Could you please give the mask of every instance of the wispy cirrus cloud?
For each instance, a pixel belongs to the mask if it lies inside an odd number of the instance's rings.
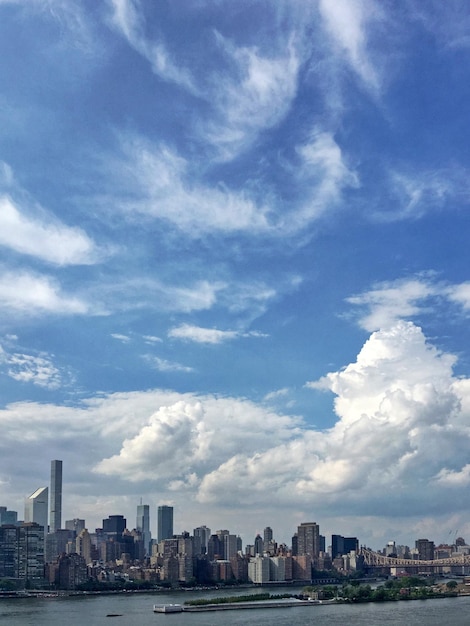
[[[175,53],[171,54],[161,35],[151,40],[145,33],[145,19],[140,1],[132,0],[111,0],[112,14],[111,22],[134,49],[148,60],[155,74],[164,80],[175,83],[192,94],[206,101],[210,106],[211,114],[207,119],[199,121],[196,127],[199,138],[206,144],[217,149],[217,159],[230,160],[252,145],[261,131],[272,127],[283,119],[288,111],[297,91],[298,76],[301,60],[295,46],[295,33],[289,38],[284,38],[281,44],[273,46],[271,53],[262,54],[257,47],[239,46],[216,31],[213,53],[219,55],[225,71],[192,71],[175,59]]]
[[[449,284],[443,281],[438,281],[432,273],[422,273],[413,277],[377,283],[371,289],[364,292],[347,298],[346,302],[357,306],[360,312],[357,316],[358,323],[361,327],[370,332],[391,327],[399,321],[412,319],[418,315],[433,312],[440,307],[452,305],[458,305],[466,313],[470,311],[470,282],[466,282],[454,284]]]
[[[357,74],[371,90],[377,91],[380,85],[380,75],[373,61],[373,54],[369,53],[367,45],[368,41],[367,27],[370,22],[382,18],[382,9],[373,0],[340,0],[333,2],[326,0],[320,0],[319,9],[326,28],[336,45]]]
[[[9,196],[2,196],[0,200],[0,245],[7,247],[19,253],[34,257],[59,266],[84,264],[84,265],[96,263],[100,256],[97,248],[93,241],[80,229],[76,227],[68,227],[51,215],[47,215],[45,211],[40,211],[42,217],[27,215]]]
[[[269,230],[268,215],[270,209],[266,206],[259,206],[245,191],[232,191],[224,186],[212,187],[200,181],[187,160],[165,145],[155,145],[138,136],[123,139],[123,159],[114,163],[114,169],[108,173],[112,179],[113,196],[118,190],[119,194],[114,200],[118,207],[129,215],[136,213],[163,220],[176,226],[187,234],[194,237],[206,233],[248,231],[257,232]]]
[[[91,312],[92,308],[89,303],[82,299],[63,293],[57,281],[52,277],[31,272],[23,271],[10,271],[0,268],[0,310],[9,313],[13,312],[32,317],[45,314],[84,314]]]
[[[144,355],[143,357],[147,363],[148,362],[151,367],[161,372],[177,372],[188,373],[194,371],[192,367],[186,366],[179,363],[151,355]]]
[[[202,126],[204,140],[217,147],[219,151],[219,159],[230,160],[253,143],[261,130],[271,128],[282,120],[289,110],[297,91],[298,75],[300,64],[300,58],[292,40],[279,50],[273,50],[271,56],[263,55],[256,47],[238,47],[217,32],[217,40],[220,48],[230,59],[236,70],[232,73],[222,73],[213,78],[212,97],[216,111],[215,117]]]
[[[423,218],[426,214],[448,208],[451,202],[459,206],[463,203],[467,205],[470,198],[470,190],[466,174],[456,167],[451,170],[436,170],[408,172],[404,172],[397,168],[390,173],[384,183],[388,187],[391,200],[388,206],[372,211],[371,216],[374,220],[385,222],[393,222],[403,220],[415,220]]]
[[[169,330],[168,337],[199,343],[214,344],[218,344],[238,338],[259,337],[266,337],[267,335],[254,331],[245,332],[241,331],[226,330],[222,330],[214,328],[206,328],[187,324],[183,324]]]
[[[359,325],[366,330],[371,331],[389,327],[401,319],[406,319],[422,311],[423,301],[437,294],[437,287],[429,280],[417,277],[408,279],[379,283],[370,290],[358,295],[349,297],[346,301],[361,308],[365,313],[359,316]]]
[[[111,167],[107,161],[105,174],[108,179],[109,196],[96,201],[108,205],[112,196],[112,204],[129,216],[142,215],[167,222],[192,237],[218,233],[223,234],[242,233],[252,236],[267,236],[276,237],[296,234],[329,211],[338,207],[344,190],[359,185],[358,176],[348,165],[344,154],[332,134],[316,128],[304,143],[299,144],[292,161],[286,170],[288,176],[286,198],[276,197],[274,184],[265,189],[265,200],[261,200],[247,189],[231,189],[221,183],[213,187],[200,176],[197,162],[190,162],[164,144],[154,144],[138,136],[122,137],[122,158],[115,159]]]
[[[113,333],[112,332],[111,337],[125,344],[130,342],[131,340],[132,339],[128,336],[123,334],[117,333]]]
[[[163,39],[152,41],[147,38],[144,31],[145,21],[139,0],[110,0],[112,11],[111,22],[116,29],[121,32],[131,46],[140,54],[149,61],[154,73],[164,80],[174,83],[195,94],[199,92],[189,71],[180,65],[176,64],[168,51]]]

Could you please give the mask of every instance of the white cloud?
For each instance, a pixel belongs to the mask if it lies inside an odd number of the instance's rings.
[[[146,342],[147,343],[152,344],[157,343],[161,343],[162,341],[162,339],[156,336],[150,335],[144,335],[143,338]]]
[[[422,302],[438,293],[438,288],[429,281],[421,278],[407,279],[380,283],[368,292],[347,298],[347,302],[365,308],[367,313],[360,318],[359,323],[364,329],[371,331],[392,326],[399,319],[411,317],[421,311]]]
[[[113,10],[111,21],[115,28],[122,33],[132,47],[140,54],[149,61],[154,73],[165,81],[172,82],[184,88],[192,93],[197,94],[198,90],[195,86],[189,71],[175,63],[162,40],[155,42],[150,41],[144,34],[144,19],[139,0],[109,0]]]
[[[9,312],[14,311],[29,316],[35,316],[49,313],[56,314],[86,314],[91,310],[86,302],[75,297],[62,294],[59,286],[51,277],[27,272],[20,272],[0,271],[0,309]]]
[[[255,331],[244,332],[242,331],[223,330],[199,327],[187,324],[183,324],[173,328],[168,333],[169,337],[200,343],[217,344],[237,338],[244,337],[263,337],[267,336]]]
[[[267,216],[269,207],[260,207],[244,192],[234,192],[222,186],[216,187],[207,186],[200,182],[194,182],[194,177],[189,162],[164,145],[154,145],[140,138],[123,141],[124,160],[116,162],[113,173],[113,194],[121,187],[119,197],[115,198],[116,205],[130,215],[135,212],[164,220],[176,226],[188,235],[197,236],[209,232],[264,231],[269,229]]]
[[[143,358],[155,369],[161,372],[192,372],[193,368],[179,364],[179,363],[166,360],[159,357],[154,356],[150,355],[145,355]]]
[[[9,353],[0,347],[0,364],[6,366],[6,374],[11,378],[17,381],[25,383],[31,383],[37,386],[53,390],[57,389],[61,386],[63,381],[61,372],[54,364],[50,356],[46,355],[34,356],[36,355],[17,353]]]
[[[345,55],[352,67],[368,87],[375,91],[379,88],[380,79],[377,69],[371,59],[372,55],[367,51],[367,26],[370,21],[381,17],[381,12],[378,6],[372,1],[360,0],[336,0],[332,2],[328,0],[320,0],[319,8],[326,27],[333,39]]]
[[[466,282],[451,286],[447,290],[447,294],[446,294],[450,301],[454,302],[462,306],[465,311],[470,311],[470,282]]]
[[[26,254],[57,265],[86,264],[95,263],[98,257],[96,247],[90,238],[78,228],[67,227],[49,215],[42,220],[26,216],[8,196],[2,196],[0,200],[0,244],[22,254]]]
[[[388,194],[392,200],[389,206],[375,210],[371,215],[373,219],[385,222],[392,222],[402,220],[417,220],[432,211],[441,210],[449,205],[449,201],[458,199],[466,203],[468,196],[468,183],[466,175],[457,166],[449,170],[418,171],[413,173],[396,170],[390,173],[386,182],[389,188]]]
[[[318,521],[354,516],[363,521],[362,537],[378,525],[377,512],[388,518],[412,518],[435,510],[438,517],[444,508],[455,512],[468,505],[454,494],[468,480],[468,452],[470,441],[470,381],[453,376],[454,356],[439,351],[427,341],[421,330],[409,322],[398,322],[394,327],[373,333],[356,357],[346,368],[327,375],[309,387],[334,392],[337,422],[330,430],[317,431],[295,416],[281,415],[243,399],[160,391],[112,394],[88,399],[76,408],[22,402],[0,411],[0,424],[4,435],[0,441],[0,452],[14,472],[16,459],[37,456],[47,443],[66,451],[69,464],[77,460],[73,475],[81,468],[69,493],[95,493],[98,498],[115,488],[117,494],[135,493],[135,484],[139,483],[139,493],[157,493],[161,500],[171,499],[186,518],[193,519],[195,510],[209,517],[231,514],[238,529],[255,511],[278,511],[280,525],[306,514],[306,498],[315,509]],[[88,477],[86,467],[95,467],[95,477]],[[15,458],[8,452],[15,441]],[[98,518],[110,510],[96,511]]]
[[[194,472],[200,477],[209,469],[235,454],[241,449],[252,451],[258,450],[258,442],[261,438],[267,445],[275,445],[290,435],[295,428],[296,422],[291,418],[279,416],[268,412],[250,402],[230,398],[194,397],[190,400],[180,401],[158,409],[136,435],[124,441],[119,454],[103,460],[96,467],[96,471],[111,475],[124,475],[132,481],[151,479],[161,482],[170,477],[179,480]]]
[[[248,147],[254,142],[260,131],[275,126],[287,113],[296,94],[300,60],[292,40],[282,47],[282,54],[277,50],[270,56],[263,56],[256,47],[237,47],[217,33],[217,41],[236,69],[235,73],[223,72],[212,78],[213,86],[210,100],[216,105],[216,118],[202,126],[204,140],[218,147],[220,159],[229,160]]]
[[[312,132],[308,142],[298,147],[297,152],[301,160],[300,166],[297,170],[297,177],[305,189],[303,205],[286,218],[281,224],[278,232],[298,231],[317,219],[327,210],[338,206],[342,191],[348,187],[354,188],[359,186],[359,181],[356,173],[348,168],[340,147],[336,142],[332,134],[317,129]]]
[[[432,273],[422,273],[413,278],[401,279],[378,283],[369,291],[346,298],[347,302],[359,307],[358,324],[367,331],[390,328],[400,319],[411,319],[417,315],[432,312],[442,306],[451,304],[458,305],[467,313],[470,308],[470,283],[448,284],[436,281]]]
[[[113,10],[112,23],[123,35],[134,49],[149,61],[155,74],[164,80],[175,83],[190,93],[207,101],[214,111],[211,120],[199,124],[199,133],[206,144],[211,144],[217,148],[219,159],[230,160],[253,143],[261,130],[273,127],[285,116],[296,94],[300,60],[294,45],[294,35],[289,42],[283,41],[271,55],[262,55],[256,47],[238,47],[216,32],[218,47],[215,52],[221,51],[225,63],[224,70],[210,73],[206,71],[197,78],[185,67],[175,61],[175,56],[170,53],[161,35],[153,40],[145,35],[145,20],[140,3],[132,0],[110,0]]]
[[[122,342],[123,343],[129,343],[131,340],[129,336],[117,333],[111,333],[111,337]]]

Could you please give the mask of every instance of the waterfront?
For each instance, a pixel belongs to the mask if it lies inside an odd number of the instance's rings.
[[[315,625],[328,626],[345,623],[351,626],[374,626],[379,623],[413,626],[419,625],[440,626],[445,623],[455,626],[468,626],[470,611],[470,596],[466,597],[380,603],[323,605],[308,607],[230,611],[222,613],[187,613],[168,616],[153,613],[153,604],[157,602],[172,603],[202,597],[201,591],[181,593],[123,594],[84,597],[5,599],[0,600],[0,623],[10,626],[58,626],[65,623],[69,626],[93,626],[107,622],[118,625],[131,623],[135,626],[142,626],[154,623],[158,625],[171,623],[171,626],[215,626],[223,622],[225,626],[238,626],[249,624],[260,626],[279,626],[294,622],[299,626]],[[204,593],[204,597],[222,595],[220,591]],[[119,614],[122,616],[105,619],[107,614]],[[232,590],[226,594],[234,595]]]

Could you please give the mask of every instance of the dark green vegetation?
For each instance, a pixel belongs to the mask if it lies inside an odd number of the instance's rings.
[[[233,603],[250,602],[274,600],[278,600],[288,598],[293,598],[292,594],[287,593],[278,595],[273,595],[269,593],[260,593],[251,595],[249,594],[237,596],[225,597],[219,597],[211,599],[199,599],[186,601],[184,605],[197,606],[201,606],[211,604],[220,604]]]
[[[401,600],[408,600],[458,596],[456,589],[457,585],[456,581],[449,581],[445,588],[435,586],[434,581],[414,576],[409,576],[398,579],[387,581],[382,585],[373,590],[369,584],[362,584],[352,581],[339,587],[333,585],[322,587],[305,587],[302,592],[307,595],[317,591],[322,599],[336,598],[355,603],[360,602],[394,601]]]

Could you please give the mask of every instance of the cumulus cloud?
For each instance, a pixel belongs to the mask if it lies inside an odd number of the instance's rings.
[[[427,342],[422,330],[410,322],[398,322],[393,328],[373,333],[358,355],[357,361],[308,385],[313,389],[333,392],[336,396],[335,409],[338,419],[334,427],[326,431],[315,431],[291,416],[281,416],[244,401],[203,397],[162,407],[154,413],[138,432],[124,441],[119,452],[101,461],[95,470],[133,480],[166,480],[169,476],[185,485],[190,475],[196,500],[208,504],[246,506],[276,502],[296,506],[303,502],[306,494],[316,499],[316,507],[326,511],[347,506],[352,511],[371,512],[378,505],[386,507],[388,514],[403,501],[408,502],[409,514],[418,514],[429,504],[428,499],[446,497],[435,477],[451,482],[455,473],[466,477],[467,453],[470,435],[470,414],[464,398],[470,395],[453,375],[454,356],[443,353]]]
[[[170,337],[194,342],[198,343],[217,344],[237,338],[244,337],[263,337],[267,336],[255,331],[248,332],[225,330],[225,331],[213,328],[206,328],[185,324],[169,329],[168,336]]]
[[[0,244],[22,254],[26,254],[57,265],[89,264],[95,263],[98,257],[96,248],[92,240],[82,231],[78,228],[67,227],[51,216],[42,220],[28,216],[20,210],[10,197],[4,195],[0,200]]]
[[[439,503],[438,515],[447,502],[456,510],[455,492],[468,482],[468,452],[470,441],[470,381],[454,377],[455,356],[440,351],[427,341],[421,329],[410,322],[400,321],[390,328],[374,332],[361,349],[356,360],[345,367],[308,384],[313,392],[333,392],[337,421],[331,429],[321,431],[309,426],[299,416],[281,414],[244,399],[157,390],[106,395],[87,399],[75,408],[28,403],[13,405],[0,411],[0,423],[5,434],[0,443],[0,449],[7,454],[11,442],[31,451],[49,441],[62,446],[71,439],[75,445],[67,448],[71,456],[80,450],[81,465],[93,466],[96,474],[111,478],[122,492],[126,483],[138,483],[142,489],[157,489],[160,498],[171,498],[181,507],[203,507],[205,511],[221,508],[252,511],[252,507],[288,507],[289,511],[304,510],[306,498],[313,504],[319,518],[342,515],[371,516],[414,516],[430,512]],[[96,481],[96,489],[106,489],[107,482]]]
[[[46,314],[84,314],[90,311],[88,303],[76,297],[63,294],[57,282],[51,277],[23,271],[18,272],[4,271],[0,271],[0,311],[10,312],[14,311],[27,316],[34,316]]]
[[[264,445],[276,445],[294,432],[298,422],[292,418],[275,415],[248,401],[229,398],[194,397],[189,401],[180,401],[158,409],[136,435],[124,441],[119,453],[98,463],[95,471],[111,475],[124,475],[132,481],[151,479],[160,482],[170,477],[179,480],[195,472],[199,480],[210,469],[236,454],[240,449],[253,452],[257,450],[259,440],[263,440]]]
[[[307,494],[317,498],[315,507],[348,506],[355,510],[363,508],[364,512],[380,503],[388,509],[394,509],[385,500],[399,507],[401,498],[416,502],[411,514],[416,514],[423,505],[423,498],[429,498],[431,492],[421,493],[420,489],[431,488],[434,476],[444,467],[460,468],[466,464],[466,448],[469,442],[469,413],[462,413],[461,397],[454,385],[455,381],[452,372],[455,356],[441,353],[427,342],[421,330],[409,322],[399,322],[391,330],[374,332],[359,354],[356,362],[309,385],[313,388],[331,391],[336,395],[335,408],[338,420],[333,428],[325,432],[303,431],[301,438],[294,437],[287,443],[269,448],[252,455],[239,453],[206,475],[200,485],[199,498],[208,502],[217,501],[229,492],[231,498],[242,500],[249,491],[254,501],[275,490],[278,498],[286,502],[297,503]],[[458,415],[462,421],[462,427],[455,426]]]

